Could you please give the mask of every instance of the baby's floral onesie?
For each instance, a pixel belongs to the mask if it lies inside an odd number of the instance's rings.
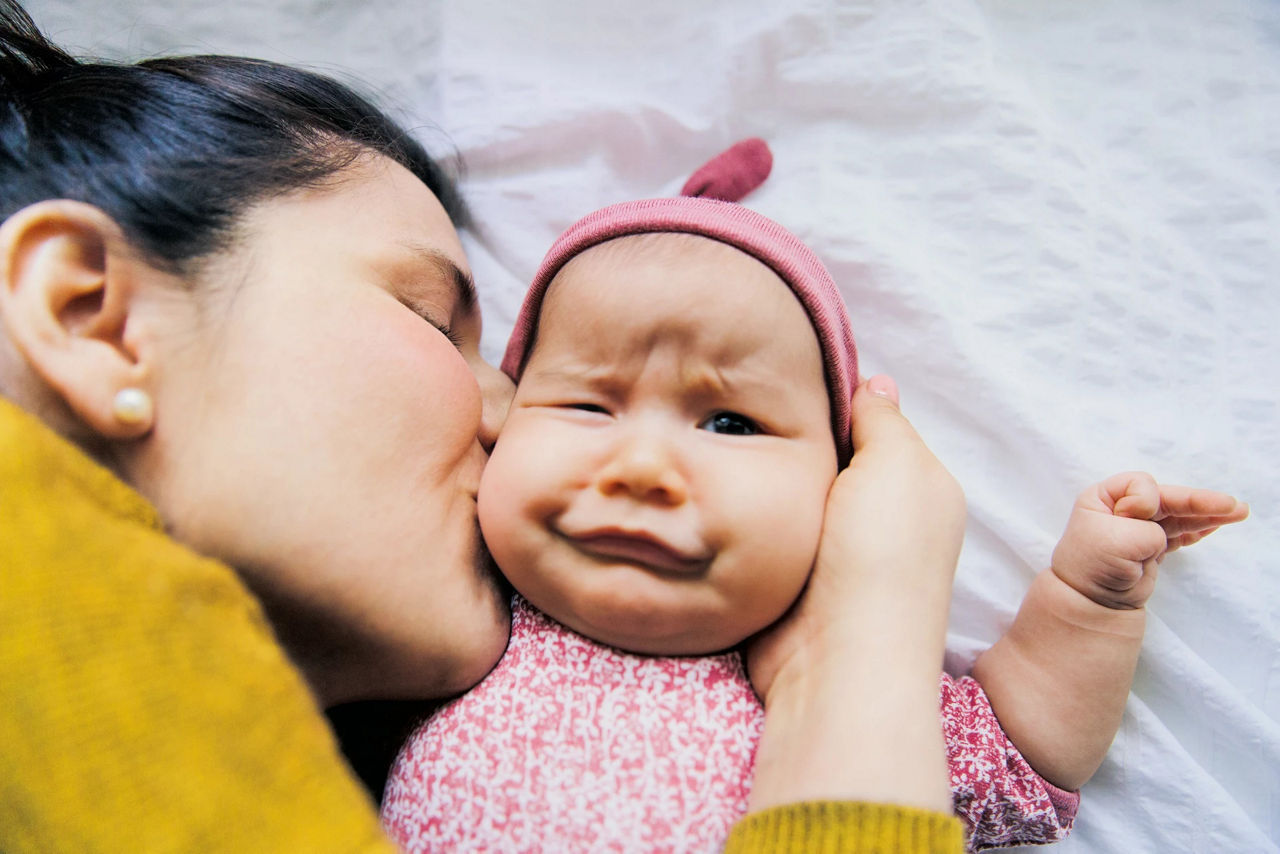
[[[737,653],[690,657],[654,657],[625,653],[585,638],[557,624],[516,595],[509,649],[491,674],[478,687],[444,707],[412,735],[399,754],[387,785],[382,810],[383,824],[405,851],[564,852],[718,852],[747,805],[755,752],[765,716]],[[1068,835],[1080,796],[1056,788],[1035,773],[1000,728],[983,690],[972,678],[940,676],[940,702],[956,813],[968,824],[970,849],[1055,841]]]

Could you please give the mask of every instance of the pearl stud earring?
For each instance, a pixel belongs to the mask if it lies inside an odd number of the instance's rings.
[[[113,414],[119,423],[130,426],[137,426],[150,422],[153,412],[153,404],[150,395],[141,389],[129,387],[118,391],[113,400]]]

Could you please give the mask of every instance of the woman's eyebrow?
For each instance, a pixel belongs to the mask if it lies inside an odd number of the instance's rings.
[[[472,276],[463,270],[449,257],[440,251],[420,245],[406,244],[407,248],[422,262],[434,268],[437,273],[454,287],[458,306],[462,311],[470,311],[477,304],[477,294]]]

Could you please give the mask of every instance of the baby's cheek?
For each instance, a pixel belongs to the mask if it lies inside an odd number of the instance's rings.
[[[513,454],[505,453],[499,443],[483,472],[477,497],[477,511],[482,534],[491,553],[501,563],[503,556],[512,547],[516,524],[516,513],[523,490],[517,460],[512,460]]]
[[[739,543],[738,558],[732,565],[732,572],[724,578],[732,588],[732,598],[736,605],[736,616],[744,637],[765,627],[780,618],[800,594],[811,571],[821,531],[821,516],[813,512],[812,501],[800,493],[774,493],[771,500],[758,507],[757,512],[740,531],[744,534]]]
[[[812,566],[819,544],[825,507],[825,494],[819,487],[807,488],[779,489],[775,489],[767,494],[768,500],[758,509],[754,523],[748,529],[753,540],[752,547],[762,556],[767,556],[777,576],[789,585],[798,586],[802,584]]]
[[[554,472],[546,465],[547,455],[537,441],[527,442],[519,429],[500,437],[482,476],[478,496],[478,518],[486,544],[502,572],[515,583],[524,575],[535,572],[537,558],[546,551],[549,535],[547,527],[548,519],[553,516],[556,497]]]

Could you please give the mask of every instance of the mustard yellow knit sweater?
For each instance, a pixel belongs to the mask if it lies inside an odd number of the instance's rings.
[[[303,680],[275,641],[258,604],[228,567],[197,555],[165,536],[154,508],[115,476],[33,418],[0,397],[0,852],[367,852],[392,850],[380,831],[373,805],[347,767]],[[961,852],[961,829],[955,818],[923,811],[856,803],[809,803],[757,813],[740,822],[726,850],[738,854],[758,851]]]

